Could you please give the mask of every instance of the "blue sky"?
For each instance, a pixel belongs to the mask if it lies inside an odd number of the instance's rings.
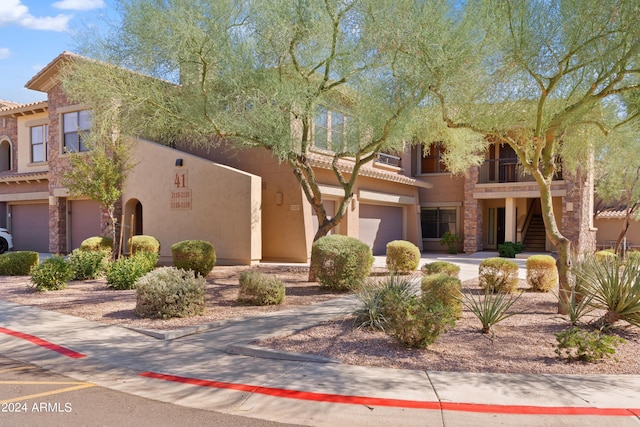
[[[0,99],[21,103],[26,103],[45,100],[46,94],[29,90],[23,87],[35,74],[65,50],[74,52],[77,43],[75,34],[93,25],[100,25],[104,15],[112,11],[113,0],[0,0]]]

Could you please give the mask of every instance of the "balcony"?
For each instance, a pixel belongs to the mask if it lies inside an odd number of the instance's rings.
[[[396,167],[400,168],[401,166],[401,159],[400,157],[385,153],[379,153],[377,158],[376,161],[377,163]]]
[[[478,184],[497,183],[507,183],[530,182],[535,182],[534,178],[529,174],[525,173],[520,165],[517,157],[509,158],[491,159],[487,160],[479,166]],[[561,171],[554,176],[553,180],[563,180]]]

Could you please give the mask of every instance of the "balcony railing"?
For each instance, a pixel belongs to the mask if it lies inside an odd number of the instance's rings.
[[[493,183],[506,183],[529,182],[533,182],[534,180],[533,176],[525,172],[519,163],[518,158],[501,158],[487,160],[480,166],[478,180],[478,184]],[[553,179],[556,180],[562,180],[562,172],[557,172]]]
[[[389,165],[397,167],[401,167],[401,158],[397,156],[395,156],[385,153],[379,153],[377,158],[376,161],[378,163]]]

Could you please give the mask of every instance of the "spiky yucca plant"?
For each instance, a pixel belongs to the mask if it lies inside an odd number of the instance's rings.
[[[464,306],[468,309],[479,319],[482,324],[482,333],[488,334],[493,332],[493,326],[501,321],[518,313],[508,311],[517,301],[523,293],[514,294],[510,295],[502,293],[493,294],[489,289],[486,289],[484,295],[476,298],[473,294],[463,294],[461,300]]]

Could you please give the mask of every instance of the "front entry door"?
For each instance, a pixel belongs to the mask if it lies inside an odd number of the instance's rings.
[[[497,234],[497,244],[499,245],[505,243],[505,208],[497,208],[496,228]]]

